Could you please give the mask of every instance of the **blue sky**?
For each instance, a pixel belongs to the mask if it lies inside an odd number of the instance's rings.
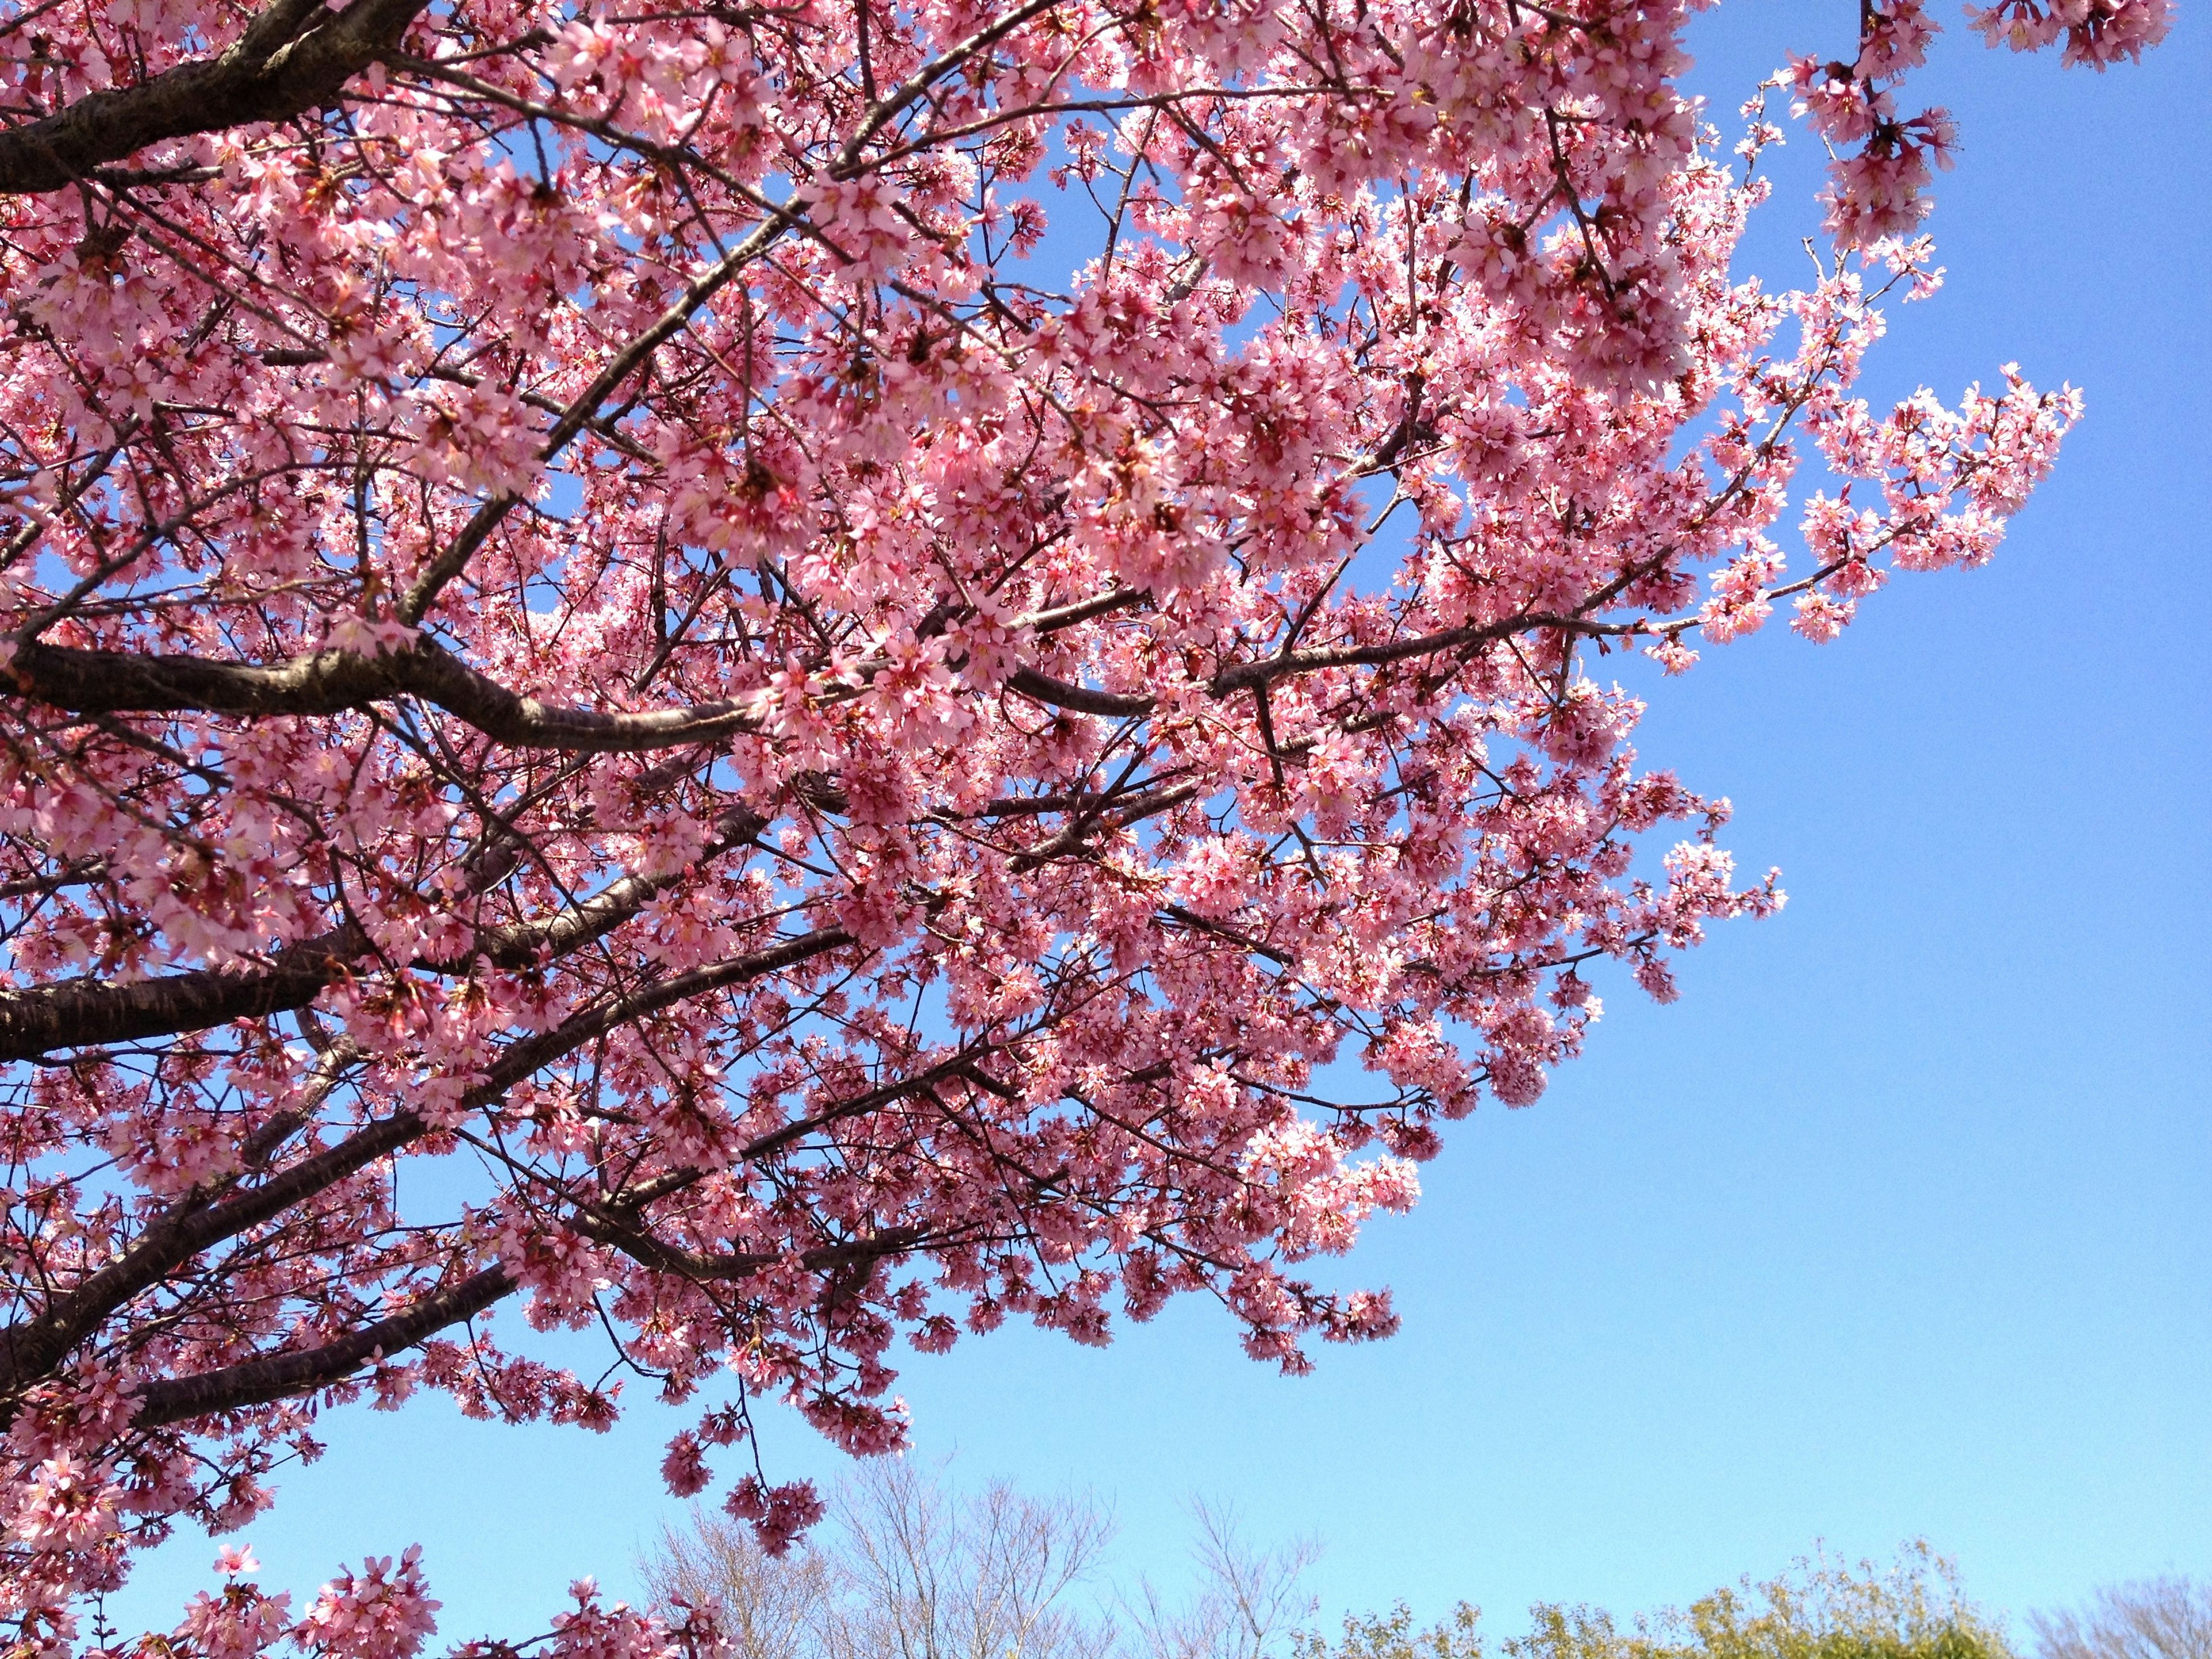
[[[1034,1487],[1089,1486],[1116,1504],[1125,1566],[1173,1579],[1193,1495],[1239,1505],[1256,1538],[1313,1534],[1327,1548],[1314,1582],[1329,1611],[1476,1600],[1506,1632],[1535,1598],[1644,1607],[1780,1566],[1819,1539],[1855,1554],[1923,1534],[1960,1560],[1971,1591],[2001,1608],[2051,1605],[2116,1576],[2212,1569],[2212,978],[2208,964],[2208,629],[2188,600],[2212,550],[2212,299],[2206,9],[2188,1],[2175,37],[2143,64],[2100,76],[1987,52],[1955,26],[1919,88],[1959,115],[1965,148],[1933,221],[1950,279],[1936,301],[1898,311],[1868,377],[1877,399],[1927,383],[1948,396],[2014,358],[2037,382],[2084,386],[2090,413],[1990,569],[1899,580],[1832,647],[1770,633],[1717,650],[1652,709],[1643,752],[1737,805],[1729,840],[1749,870],[1782,865],[1791,902],[1778,920],[1727,927],[1682,964],[1682,1001],[1661,1009],[1617,983],[1589,1052],[1528,1111],[1486,1108],[1454,1135],[1416,1215],[1373,1227],[1349,1277],[1395,1287],[1406,1329],[1391,1343],[1323,1353],[1318,1376],[1292,1383],[1241,1358],[1228,1321],[1194,1303],[1096,1352],[1014,1328],[905,1368],[921,1452]],[[326,1419],[333,1450],[249,1534],[271,1583],[308,1591],[343,1560],[422,1540],[449,1637],[535,1632],[577,1573],[632,1589],[634,1554],[674,1509],[655,1473],[671,1418],[642,1410],[610,1437],[467,1425],[435,1401],[388,1418],[351,1410]],[[1836,52],[1856,14],[1844,1],[1740,0],[1698,26],[1698,82],[1724,117],[1788,47]],[[1820,157],[1796,129],[1751,262],[1794,280]],[[194,1534],[147,1561],[117,1613],[167,1623],[184,1592],[209,1584],[214,1545]],[[765,1413],[771,1472],[834,1475],[836,1458],[791,1419]]]

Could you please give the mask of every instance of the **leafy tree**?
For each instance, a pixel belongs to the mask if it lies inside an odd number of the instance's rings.
[[[2002,1631],[1961,1596],[1953,1566],[1920,1541],[1886,1568],[1864,1560],[1851,1567],[1823,1555],[1799,1562],[1792,1571],[1765,1582],[1720,1589],[1682,1608],[1638,1618],[1624,1631],[1609,1612],[1584,1605],[1540,1604],[1531,1609],[1531,1630],[1498,1644],[1509,1659],[2012,1659]],[[1478,1609],[1463,1602],[1444,1620],[1421,1629],[1402,1603],[1389,1614],[1350,1617],[1334,1644],[1311,1636],[1300,1644],[1298,1659],[1486,1659]]]
[[[1425,1627],[1417,1627],[1411,1608],[1401,1601],[1387,1614],[1352,1614],[1345,1619],[1341,1638],[1333,1644],[1316,1632],[1303,1632],[1297,1644],[1297,1659],[1486,1659],[1486,1642],[1480,1630],[1480,1609],[1463,1601],[1444,1619]]]
[[[1308,1343],[1386,1334],[1388,1297],[1320,1289],[1304,1267],[1416,1195],[1415,1165],[1480,1098],[1527,1105],[1598,1012],[1585,970],[1615,963],[1655,996],[1708,922],[1778,905],[1716,844],[1726,806],[1636,761],[1637,700],[1590,672],[1606,652],[1645,648],[1674,672],[1790,602],[1801,633],[1830,639],[1892,574],[1986,560],[2078,410],[2019,380],[1876,411],[1851,392],[1884,296],[1935,285],[1918,223],[1950,123],[1897,102],[1935,31],[1919,0],[1874,0],[1778,82],[1838,159],[1826,209],[1838,257],[1792,293],[1730,271],[1776,127],[1756,103],[1733,151],[1680,90],[1688,0],[787,0],[625,7],[606,0],[9,0],[0,16],[0,1611],[27,1656],[70,1651],[82,1608],[179,1523],[239,1528],[348,1403],[447,1390],[473,1416],[605,1425],[625,1376],[698,1409],[664,1469],[785,1547],[820,1505],[750,1459],[754,1403],[780,1398],[856,1454],[901,1445],[892,1345],[936,1351],[1016,1316],[1092,1343],[1185,1291],[1218,1297],[1255,1356],[1302,1370]],[[343,1659],[405,1659],[434,1622],[410,1555],[337,1580],[302,1611],[257,1589],[241,1557],[167,1641],[206,1659],[244,1659],[283,1637]],[[2167,0],[1998,0],[1976,18],[1991,41],[2104,66],[2157,40]],[[565,1656],[705,1640],[585,1596],[550,1638]],[[604,1375],[548,1364],[514,1326],[604,1334]],[[1854,493],[1795,489],[1807,445]],[[1793,573],[1777,539],[1796,494],[1806,555]]]

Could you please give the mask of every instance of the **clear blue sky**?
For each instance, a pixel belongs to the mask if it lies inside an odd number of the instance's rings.
[[[1683,964],[1683,1000],[1662,1009],[1615,985],[1590,1051],[1525,1113],[1486,1108],[1455,1135],[1415,1216],[1374,1227],[1349,1277],[1395,1287],[1405,1332],[1290,1383],[1241,1358],[1226,1319],[1194,1303],[1096,1353],[1017,1329],[905,1367],[921,1449],[1032,1486],[1088,1486],[1117,1504],[1126,1563],[1172,1577],[1193,1493],[1240,1504],[1258,1537],[1316,1534],[1327,1547],[1315,1583],[1329,1610],[1477,1600],[1507,1632],[1534,1598],[1649,1607],[1782,1565],[1819,1539],[1855,1553],[1923,1534],[1960,1559],[1972,1592],[2012,1610],[2076,1598],[2094,1583],[2158,1569],[2212,1570],[2212,907],[2208,907],[2208,619],[2192,609],[2212,546],[2212,8],[2187,0],[2177,34],[2144,64],[2101,76],[1990,52],[1954,27],[1920,88],[1959,114],[1966,143],[1934,220],[1950,281],[1936,301],[1898,312],[1869,375],[1878,398],[1926,380],[1946,396],[2016,358],[2037,382],[2086,387],[2090,415],[1989,570],[1900,580],[1832,647],[1770,634],[1716,651],[1651,714],[1644,753],[1737,805],[1731,842],[1750,869],[1782,865],[1792,902],[1778,920],[1726,928]],[[466,1425],[437,1401],[388,1418],[349,1410],[326,1419],[334,1449],[249,1534],[273,1583],[309,1591],[343,1559],[423,1541],[448,1636],[533,1634],[577,1573],[631,1589],[635,1552],[672,1513],[654,1472],[672,1419],[642,1411],[611,1437]],[[1848,1],[1740,0],[1698,25],[1699,82],[1724,115],[1790,46],[1834,52],[1853,26]],[[1819,157],[1796,132],[1753,259],[1794,279]],[[163,1620],[208,1574],[214,1546],[193,1534],[149,1561],[118,1613]],[[834,1474],[836,1460],[792,1419],[768,1413],[774,1472]]]

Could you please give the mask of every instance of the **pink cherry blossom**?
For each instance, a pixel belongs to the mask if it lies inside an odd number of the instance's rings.
[[[1936,291],[1929,191],[1956,147],[1950,117],[1903,96],[1938,42],[1921,0],[1881,0],[1771,80],[1833,156],[1819,274],[1776,292],[1735,264],[1780,125],[1756,95],[1726,134],[1683,91],[1691,0],[1131,5],[1091,0],[665,11],[577,0],[161,2],[0,14],[0,276],[9,333],[0,367],[0,1135],[9,1203],[0,1375],[0,1621],[22,1659],[83,1652],[82,1613],[177,1527],[245,1528],[354,1401],[391,1411],[438,1389],[473,1418],[608,1428],[637,1387],[695,1413],[661,1465],[675,1494],[711,1493],[781,1552],[820,1516],[815,1492],[759,1464],[753,1413],[784,1405],[855,1455],[905,1443],[897,1364],[1020,1318],[1092,1346],[1188,1292],[1213,1297],[1249,1353],[1288,1370],[1396,1328],[1387,1291],[1322,1290],[1307,1268],[1419,1199],[1420,1164],[1482,1103],[1531,1106],[1622,984],[1672,1000],[1674,954],[1784,898],[1720,845],[1729,805],[1639,759],[1638,724],[1674,677],[1787,605],[1799,635],[1832,641],[1900,574],[1988,561],[2081,408],[2019,377],[1875,408],[1854,389],[1888,304]],[[371,1559],[295,1607],[230,1547],[163,1643],[203,1659],[414,1659],[436,1630],[417,1553]],[[2158,40],[2167,0],[2007,0],[1973,15],[1989,41],[2103,67]],[[608,1606],[588,1583],[534,1644],[560,1659],[720,1659],[712,1622]],[[604,1375],[543,1358],[556,1329],[610,1343]]]

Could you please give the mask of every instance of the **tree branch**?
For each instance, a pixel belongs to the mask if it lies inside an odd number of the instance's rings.
[[[24,641],[5,670],[20,694],[76,714],[209,712],[244,717],[324,716],[368,708],[407,695],[447,711],[498,743],[583,752],[632,752],[711,742],[757,727],[758,714],[750,698],[630,714],[552,704],[517,693],[465,664],[436,642],[424,639],[408,649],[372,656],[339,650],[316,651],[267,666],[188,656],[84,649]]]
[[[0,994],[0,1062],[34,1058],[60,1048],[94,1047],[210,1029],[234,1020],[256,1018],[305,1006],[367,951],[368,940],[349,926],[278,951],[267,968],[248,970],[200,969],[137,981],[116,982],[95,975]]]
[[[158,142],[257,123],[281,122],[336,100],[346,82],[395,46],[424,7],[425,0],[359,0],[331,16],[320,0],[274,0],[220,56],[177,65],[135,87],[93,92],[52,115],[0,134],[0,194],[31,194],[61,189]]]
[[[380,1356],[403,1352],[441,1330],[473,1316],[520,1288],[501,1265],[482,1270],[443,1292],[423,1299],[405,1310],[319,1347],[271,1355],[188,1377],[159,1380],[143,1387],[136,1425],[149,1428],[301,1395],[338,1382]]]
[[[150,1223],[125,1252],[33,1317],[0,1330],[0,1431],[13,1420],[25,1390],[50,1375],[75,1346],[126,1303],[204,1250],[275,1217],[429,1132],[430,1126],[413,1109],[402,1109],[289,1166],[269,1179],[212,1207],[188,1199]],[[618,1026],[692,998],[755,979],[855,943],[842,929],[830,928],[786,939],[762,951],[670,977],[627,994],[604,997],[550,1031],[512,1044],[460,1101],[464,1112],[481,1110],[517,1083]]]
[[[405,1310],[316,1347],[271,1354],[191,1376],[159,1380],[143,1388],[135,1426],[144,1429],[303,1395],[341,1382],[368,1363],[411,1349],[438,1332],[474,1316],[520,1288],[518,1282],[501,1264],[481,1270],[445,1291],[424,1298]],[[703,1256],[627,1230],[579,1216],[569,1224],[654,1269],[689,1278],[726,1280],[749,1277],[781,1259],[771,1253]],[[825,1300],[835,1304],[838,1290],[886,1257],[903,1254],[927,1236],[922,1228],[902,1228],[802,1253],[798,1261],[808,1272],[838,1275]]]
[[[350,925],[276,951],[269,966],[257,969],[209,969],[119,983],[95,975],[0,994],[0,1062],[38,1057],[60,1048],[81,1048],[193,1032],[306,1006],[369,953],[369,941],[358,927]],[[545,954],[562,957],[616,929],[676,879],[630,875],[617,879],[595,896],[539,919],[485,929],[458,961],[420,961],[405,965],[432,973],[464,974],[479,958],[501,969],[530,967]],[[724,820],[725,836],[702,856],[712,857],[757,835],[765,821],[754,812],[740,811]]]

